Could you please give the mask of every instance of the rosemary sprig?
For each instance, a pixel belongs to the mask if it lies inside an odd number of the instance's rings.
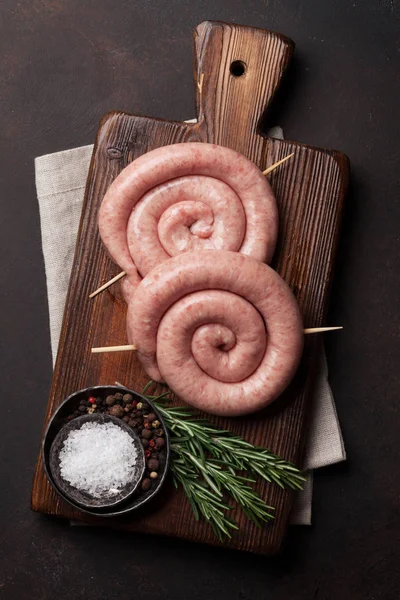
[[[198,474],[194,471],[192,466],[184,457],[180,457],[174,453],[171,462],[171,470],[173,474],[174,483],[177,488],[180,483],[191,506],[196,520],[199,520],[200,513],[204,516],[211,526],[216,536],[222,540],[224,535],[231,537],[231,530],[237,530],[238,526],[225,514],[232,508],[222,500],[220,494],[216,495],[214,491],[210,489],[207,483],[199,480]]]
[[[239,527],[226,515],[232,507],[225,502],[226,495],[230,497],[241,506],[247,517],[259,526],[273,518],[273,507],[267,505],[250,485],[255,482],[254,477],[261,477],[269,482],[273,482],[283,488],[301,489],[305,479],[295,466],[261,447],[256,447],[229,431],[216,429],[207,420],[199,418],[193,410],[188,407],[172,407],[164,405],[165,400],[172,392],[167,391],[159,395],[146,394],[153,383],[149,381],[142,393],[156,405],[170,432],[172,456],[171,467],[175,485],[181,485],[192,508],[195,518],[199,519],[200,514],[206,518],[212,527],[215,534],[221,539],[225,535],[231,538],[231,532]],[[252,478],[240,475],[243,471],[247,472]]]

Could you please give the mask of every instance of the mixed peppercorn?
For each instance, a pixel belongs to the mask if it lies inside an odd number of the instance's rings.
[[[130,393],[123,394],[118,392],[104,398],[91,396],[86,399],[81,399],[77,408],[68,418],[68,421],[84,414],[104,413],[121,419],[136,432],[140,438],[145,452],[146,462],[146,470],[140,486],[142,492],[147,492],[156,487],[165,465],[165,446],[164,431],[157,416],[146,402],[136,401]]]

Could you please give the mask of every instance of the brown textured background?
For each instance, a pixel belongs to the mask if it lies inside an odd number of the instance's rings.
[[[9,1],[3,2],[0,20],[0,131],[2,199],[1,223],[2,263],[0,359],[3,388],[1,435],[1,494],[0,596],[5,599],[24,598],[150,598],[325,599],[397,598],[399,594],[396,554],[399,541],[398,489],[399,303],[399,234],[398,173],[399,143],[395,120],[399,103],[398,0],[353,2],[345,0],[272,1],[162,2],[113,2]],[[208,17],[278,30],[294,39],[298,47],[284,97],[275,108],[275,117],[289,138],[324,147],[339,147],[352,161],[352,191],[348,201],[329,321],[344,324],[344,333],[326,339],[333,388],[349,454],[349,463],[316,474],[313,528],[292,528],[282,557],[268,560],[166,540],[98,531],[72,530],[63,524],[29,513],[29,494],[51,373],[47,311],[38,216],[34,187],[33,159],[36,155],[92,142],[100,116],[111,107],[135,113],[147,113],[170,119],[186,118],[193,113],[190,34],[195,25]]]

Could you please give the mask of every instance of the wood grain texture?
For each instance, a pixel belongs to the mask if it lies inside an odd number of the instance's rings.
[[[348,176],[348,159],[339,152],[322,150],[291,142],[267,138],[260,129],[267,108],[280,82],[293,50],[293,43],[284,37],[267,31],[206,21],[198,27],[194,35],[195,55],[194,70],[198,124],[171,122],[119,113],[110,113],[103,118],[98,133],[86,189],[85,200],[66,306],[58,354],[46,416],[46,423],[60,402],[73,391],[86,386],[119,381],[140,391],[147,379],[133,353],[118,353],[102,356],[90,354],[91,347],[126,343],[125,322],[126,308],[117,284],[92,300],[88,300],[89,293],[118,273],[118,269],[107,256],[97,232],[97,211],[105,192],[112,181],[127,164],[145,152],[157,147],[183,141],[207,141],[235,148],[263,169],[293,151],[296,156],[272,174],[270,180],[278,202],[280,217],[280,236],[273,265],[291,287],[297,297],[306,327],[323,325],[338,237],[341,212]],[[233,430],[252,442],[269,448],[283,457],[300,465],[307,417],[307,401],[312,384],[316,353],[320,340],[319,336],[308,336],[301,366],[293,382],[282,397],[261,414],[239,419],[212,419],[215,423]],[[107,525],[138,531],[176,536],[196,541],[220,544],[205,521],[196,522],[182,493],[165,490],[164,502],[139,518],[107,521]],[[272,555],[279,550],[287,527],[291,506],[292,494],[261,482],[258,489],[268,503],[276,507],[276,519],[261,530],[248,523],[238,508],[233,515],[239,522],[241,528],[227,545],[234,548]],[[32,493],[32,509],[67,518],[83,519],[83,515],[73,510],[58,498],[47,483],[39,456]],[[229,69],[235,60],[245,64],[245,74],[236,78]],[[197,85],[203,75],[201,91]]]

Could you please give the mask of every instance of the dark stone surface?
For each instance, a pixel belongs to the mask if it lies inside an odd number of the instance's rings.
[[[0,597],[6,600],[170,598],[176,600],[204,598],[328,600],[398,599],[400,583],[397,555],[399,550],[399,379],[400,205],[398,199],[399,148],[399,56],[398,41],[400,5],[398,0],[265,0],[176,1],[46,0],[3,0],[0,27],[1,266],[1,303],[0,362],[3,388],[1,430],[1,490]],[[33,166],[34,156],[92,142],[101,115],[112,108],[171,119],[189,118],[194,113],[191,71],[193,28],[204,19],[218,19],[280,31],[297,42],[296,58],[280,101],[276,103],[270,120],[283,126],[287,137],[320,146],[340,149],[350,157],[353,172],[328,323],[345,325],[344,332],[326,337],[331,379],[349,458],[348,463],[322,470],[315,476],[314,523],[312,528],[291,527],[284,554],[272,560],[198,546],[172,540],[75,527],[29,512],[31,481],[39,443],[51,373],[47,304]]]

